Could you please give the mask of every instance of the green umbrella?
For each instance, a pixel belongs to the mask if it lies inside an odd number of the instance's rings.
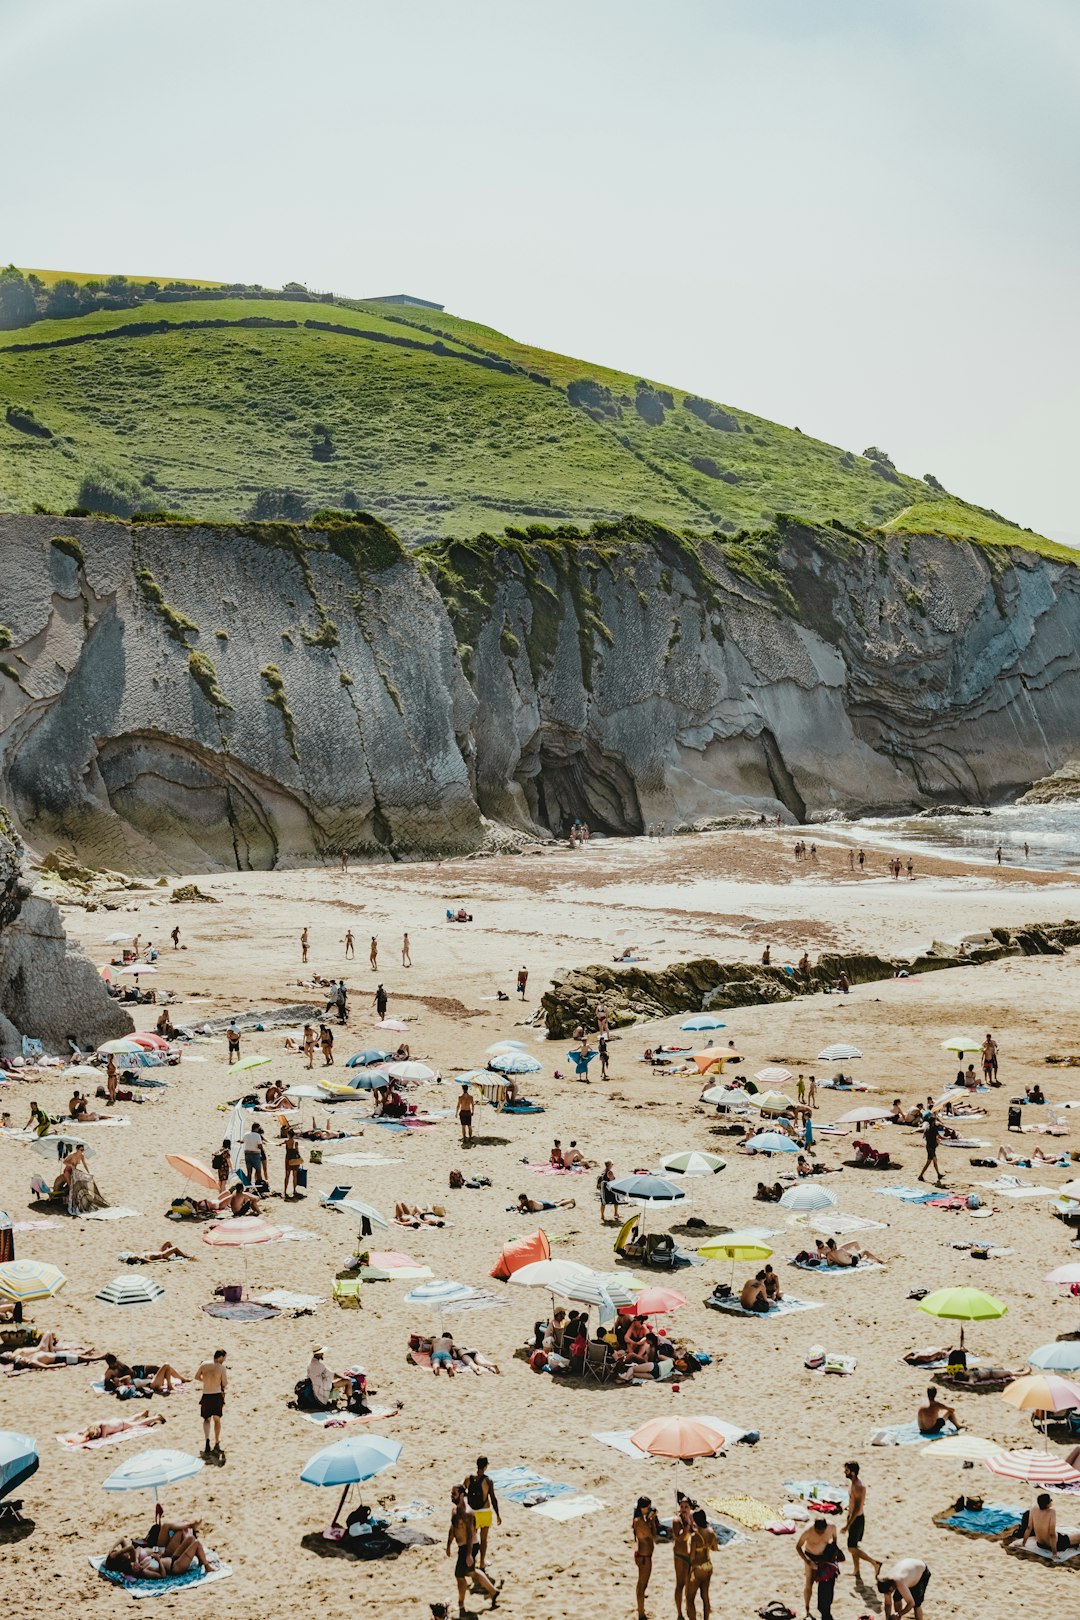
[[[937,1290],[929,1294],[918,1303],[919,1310],[941,1319],[958,1320],[962,1323],[996,1319],[1005,1315],[1009,1307],[992,1296],[978,1289],[963,1287],[951,1287]],[[961,1325],[961,1348],[964,1342],[964,1329]]]

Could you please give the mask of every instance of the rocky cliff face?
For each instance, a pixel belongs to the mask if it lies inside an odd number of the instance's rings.
[[[69,1055],[68,1037],[74,1038],[84,1049],[129,1032],[135,1026],[121,1006],[110,999],[96,970],[80,948],[67,941],[56,905],[39,895],[33,895],[18,843],[0,828],[0,1056],[18,1055],[23,1034],[41,1040],[47,1051]]]
[[[343,849],[379,857],[479,849],[496,822],[533,835],[582,814],[597,831],[628,832],[747,811],[802,817],[1007,798],[1077,754],[1080,707],[1080,570],[1033,554],[929,537],[868,537],[786,521],[762,536],[692,542],[634,519],[581,536],[556,530],[441,544],[410,556],[373,520],[221,528],[36,517],[0,517],[0,739],[3,796],[33,845],[71,847],[88,863],[131,871],[272,866]]]

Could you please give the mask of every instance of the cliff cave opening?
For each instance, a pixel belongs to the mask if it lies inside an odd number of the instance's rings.
[[[523,753],[516,777],[524,790],[534,820],[558,837],[565,836],[576,817],[585,820],[593,831],[617,836],[640,835],[645,831],[635,781],[621,756],[604,748],[587,735],[543,729]]]

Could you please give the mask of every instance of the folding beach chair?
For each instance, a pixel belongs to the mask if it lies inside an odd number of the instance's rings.
[[[333,1299],[337,1305],[347,1308],[362,1308],[361,1293],[361,1279],[357,1277],[339,1277],[334,1279],[333,1288]]]
[[[605,1342],[590,1340],[587,1344],[583,1372],[585,1379],[592,1378],[602,1383],[605,1379],[609,1355],[609,1345]]]
[[[351,1191],[351,1185],[337,1185],[332,1189],[330,1193],[324,1195],[322,1201],[325,1206],[332,1206],[340,1204],[348,1196]]]

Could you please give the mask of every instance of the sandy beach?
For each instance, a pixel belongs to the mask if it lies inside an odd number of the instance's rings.
[[[1047,1067],[1045,1055],[1078,1048],[1079,953],[942,972],[723,1015],[748,1074],[772,1061],[824,1077],[817,1053],[834,1040],[857,1043],[869,1099],[821,1090],[814,1124],[833,1122],[858,1100],[912,1104],[944,1090],[957,1070],[943,1039],[992,1030],[1000,1044],[1002,1089],[980,1095],[979,1148],[942,1148],[949,1190],[979,1192],[990,1218],[880,1196],[882,1184],[913,1183],[924,1160],[919,1132],[887,1125],[872,1137],[901,1160],[894,1176],[850,1167],[852,1136],[820,1136],[815,1152],[842,1212],[881,1224],[858,1234],[887,1264],[859,1275],[815,1277],[787,1263],[814,1233],[752,1193],[790,1166],[737,1153],[693,1077],[661,1075],[639,1060],[645,1047],[678,1037],[679,1018],[615,1032],[610,1081],[574,1082],[565,1049],[530,1021],[553,974],[635,950],[652,968],[693,955],[755,961],[770,943],[775,964],[828,949],[904,952],[992,927],[1080,916],[1080,882],[1042,872],[920,857],[914,881],[891,879],[880,851],[852,874],[844,836],[822,836],[816,863],[792,861],[790,833],[772,830],[593,844],[588,850],[425,865],[198,876],[199,887],[219,903],[170,904],[166,888],[124,895],[116,910],[66,908],[67,928],[103,964],[106,934],[131,929],[160,948],[156,985],[176,991],[178,1024],[315,999],[309,975],[344,976],[352,994],[349,1029],[335,1029],[337,1062],[373,1041],[375,984],[385,983],[391,1016],[408,1021],[411,1052],[447,1078],[412,1095],[426,1110],[450,1114],[457,1069],[482,1066],[491,1042],[520,1039],[544,1066],[526,1087],[547,1112],[517,1117],[482,1108],[474,1146],[464,1151],[450,1116],[425,1130],[391,1131],[372,1122],[367,1098],[334,1114],[364,1138],[325,1146],[301,1203],[271,1199],[268,1214],[307,1237],[253,1250],[246,1266],[251,1293],[278,1288],[322,1297],[315,1313],[252,1323],[214,1320],[200,1308],[244,1271],[230,1254],[203,1245],[201,1227],[164,1218],[183,1185],[164,1162],[167,1151],[211,1158],[239,1087],[221,1036],[194,1042],[152,1100],[116,1107],[130,1124],[87,1126],[96,1181],[109,1202],[139,1211],[120,1222],[67,1219],[15,1234],[18,1255],[56,1262],[69,1280],[57,1299],[28,1308],[34,1324],[133,1361],[168,1361],[187,1374],[219,1346],[229,1351],[223,1462],[164,1492],[167,1513],[192,1513],[233,1576],[210,1591],[161,1595],[155,1613],[253,1612],[268,1620],[314,1611],[422,1618],[436,1599],[457,1607],[446,1541],[450,1488],[484,1451],[495,1470],[521,1464],[600,1499],[603,1509],[562,1523],[506,1500],[488,1566],[506,1585],[498,1609],[523,1620],[634,1614],[631,1512],[640,1493],[672,1511],[675,1463],[634,1460],[593,1437],[682,1409],[760,1432],[760,1441],[678,1470],[680,1483],[702,1501],[746,1493],[781,1514],[789,1479],[842,1482],[844,1461],[858,1458],[868,1490],[866,1549],[876,1558],[921,1557],[932,1569],[926,1620],[973,1615],[1031,1620],[1078,1602],[1077,1568],[1009,1558],[999,1544],[937,1529],[931,1521],[963,1491],[1023,1508],[1030,1488],[905,1446],[871,1446],[874,1428],[912,1419],[929,1378],[900,1359],[911,1347],[955,1342],[953,1329],[918,1312],[910,1291],[968,1283],[1007,1302],[1007,1315],[969,1328],[972,1355],[1008,1367],[1080,1323],[1080,1303],[1039,1279],[1073,1252],[1046,1196],[1011,1198],[982,1186],[996,1171],[971,1167],[970,1157],[1080,1143],[1080,1137],[1006,1134],[1007,1100],[1037,1080],[1053,1104],[1080,1098],[1080,1071]],[[624,1176],[683,1148],[714,1149],[728,1160],[719,1176],[686,1184],[691,1201],[646,1219],[694,1248],[689,1212],[717,1228],[767,1227],[784,1289],[822,1308],[756,1322],[707,1311],[702,1300],[732,1269],[721,1262],[638,1278],[679,1288],[688,1303],[663,1325],[713,1359],[686,1382],[620,1387],[534,1375],[521,1353],[550,1298],[488,1279],[503,1242],[543,1226],[557,1255],[612,1269],[614,1228],[601,1226],[593,1172],[551,1178],[528,1170],[559,1137]],[[151,1496],[105,1494],[101,1481],[139,1446],[64,1451],[53,1436],[131,1410],[90,1388],[96,1369],[79,1367],[3,1379],[2,1424],[37,1437],[42,1467],[21,1490],[34,1533],[4,1545],[5,1613],[15,1617],[86,1603],[102,1618],[128,1614],[132,1599],[98,1579],[86,1560],[150,1523]],[[362,1490],[373,1507],[430,1504],[416,1526],[434,1539],[389,1561],[358,1563],[317,1542],[337,1497],[299,1482],[305,1460],[332,1438],[286,1405],[317,1344],[333,1368],[362,1363],[382,1405],[403,1409],[370,1427],[402,1442],[401,1461]],[[371,1282],[357,1312],[332,1303],[332,1278],[357,1246],[356,1218],[320,1207],[320,1196],[341,1182],[389,1216],[397,1199],[446,1205],[445,1228],[375,1232],[369,1246],[403,1250],[439,1277],[494,1289],[507,1304],[445,1319],[458,1338],[492,1357],[502,1374],[435,1379],[407,1361],[407,1337],[443,1319],[403,1301],[407,1282]],[[714,1556],[714,1612],[745,1617],[777,1597],[801,1614],[802,1573],[791,1536],[743,1529]],[[93,1297],[123,1267],[116,1255],[168,1238],[197,1259],[152,1267],[165,1297],[121,1311]],[[988,1393],[955,1397],[963,1425],[1005,1447],[1037,1443],[1029,1418]],[[43,1166],[24,1141],[0,1139],[0,1201],[17,1223],[48,1218],[27,1209],[31,1175]],[[152,1402],[168,1421],[147,1444],[201,1449],[195,1390]],[[274,1060],[252,1080],[305,1081],[304,1061],[279,1029],[244,1036],[242,1049]],[[34,1095],[51,1114],[62,1111],[71,1082],[5,1085],[2,1103],[21,1127]],[[881,1597],[854,1584],[849,1560],[836,1586],[837,1620],[881,1612]],[[647,1612],[673,1616],[671,1545],[659,1547]],[[826,1377],[803,1366],[811,1345],[858,1359],[851,1376]],[[506,1212],[520,1192],[577,1205],[529,1217]],[[1017,1171],[1021,1182],[1055,1189],[1070,1170]],[[1060,1495],[1059,1524],[1080,1526],[1080,1498]],[[956,1243],[999,1244],[1008,1255],[976,1261]],[[453,1167],[492,1185],[450,1191]],[[334,1164],[338,1151],[375,1156],[374,1165]],[[281,1192],[282,1150],[270,1147],[272,1185]],[[530,969],[526,1002],[513,995],[520,965]],[[444,920],[460,904],[475,918],[463,927]],[[297,942],[305,925],[313,942],[306,969]],[[402,931],[409,931],[413,967],[401,967]],[[152,1029],[156,1008],[136,1009],[139,1028]],[[379,971],[367,963],[371,935],[379,937]],[[356,960],[344,961],[345,930],[355,933]]]

